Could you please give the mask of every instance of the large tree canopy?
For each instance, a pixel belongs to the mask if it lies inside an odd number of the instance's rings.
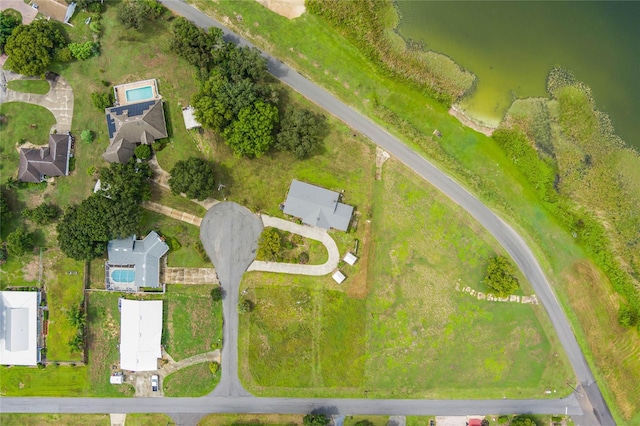
[[[77,205],[69,208],[57,227],[59,247],[67,256],[77,260],[90,260],[102,255],[106,251],[107,242],[112,239],[128,237],[135,234],[141,215],[141,210],[138,204],[133,200],[111,199],[99,194],[94,194]]]
[[[261,56],[261,51],[254,47],[238,47],[232,43],[226,43],[223,49],[219,50],[217,70],[227,78],[232,81],[240,81],[245,79],[249,79],[254,82],[261,82],[267,77],[267,60]]]
[[[185,161],[178,161],[170,173],[169,185],[174,194],[185,193],[189,198],[194,199],[203,200],[211,196],[215,188],[215,184],[213,170],[211,162],[197,157],[192,157]]]
[[[4,52],[4,48],[7,41],[9,37],[12,33],[14,29],[18,27],[21,23],[20,18],[16,15],[6,10],[0,12],[0,54]]]
[[[99,170],[102,192],[108,197],[114,200],[118,200],[129,201],[139,203],[144,200],[148,200],[151,196],[150,185],[150,180],[152,173],[149,164],[144,162],[140,163],[136,162],[135,159],[131,159],[128,163],[124,164],[116,163],[111,163],[108,168],[103,168]]]
[[[320,143],[323,123],[313,112],[305,109],[289,108],[286,111],[281,124],[281,129],[277,136],[276,148],[292,152],[296,158],[303,159],[312,153]]]
[[[172,27],[171,49],[184,58],[193,65],[208,70],[213,67],[215,60],[215,50],[224,44],[222,39],[223,33],[220,29],[213,27],[207,31],[198,27],[183,17],[179,17],[174,20]]]
[[[28,25],[22,25],[16,28],[7,41],[5,47],[5,51],[9,56],[4,66],[17,73],[25,75],[44,75],[48,68],[51,62],[56,50],[65,46],[66,41],[54,22],[43,20],[37,20]]]
[[[268,151],[274,141],[273,132],[274,127],[278,120],[278,109],[273,105],[259,101],[254,104],[239,111],[238,117],[223,133],[227,143],[233,150],[235,155],[253,157],[260,157]]]

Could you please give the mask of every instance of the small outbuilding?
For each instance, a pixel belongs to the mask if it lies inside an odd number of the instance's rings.
[[[201,124],[197,120],[195,116],[195,109],[190,105],[187,107],[182,108],[183,119],[184,119],[186,129],[188,130],[196,128],[202,128]]]
[[[332,276],[333,280],[339,284],[341,284],[346,278],[344,274],[340,271],[339,270],[335,272],[334,273]]]
[[[353,266],[356,262],[358,259],[357,257],[350,252],[347,252],[343,259],[346,263]]]

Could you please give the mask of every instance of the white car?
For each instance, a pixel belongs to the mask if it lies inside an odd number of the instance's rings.
[[[157,390],[158,392],[159,380],[159,376],[157,375],[152,375],[151,378],[151,383],[152,391],[156,392]]]

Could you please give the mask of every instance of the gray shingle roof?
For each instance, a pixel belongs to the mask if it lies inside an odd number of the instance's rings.
[[[71,140],[71,136],[64,134],[50,134],[48,146],[39,148],[20,148],[20,161],[18,173],[18,180],[25,182],[40,182],[43,176],[47,176],[51,177],[68,175],[69,159]]]
[[[285,203],[284,213],[299,218],[306,224],[327,229],[334,228],[339,230],[346,231],[349,225],[353,211],[353,207],[339,202],[339,195],[337,192],[328,190],[317,186],[295,180],[293,180]]]
[[[114,240],[108,242],[108,267],[112,268],[118,265],[133,265],[135,273],[134,282],[137,287],[159,287],[159,274],[160,258],[168,252],[169,248],[167,244],[161,240],[159,236],[155,231],[151,231],[143,240],[136,240],[134,236],[126,239]]]
[[[106,161],[126,163],[132,156],[137,143],[151,144],[156,140],[168,137],[162,101],[158,100],[147,101],[109,108],[105,109],[106,119],[110,141],[110,145],[102,156]]]

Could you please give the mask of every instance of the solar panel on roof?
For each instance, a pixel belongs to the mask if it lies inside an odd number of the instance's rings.
[[[114,118],[109,114],[108,113],[106,117],[109,135],[109,138],[112,138],[116,131],[116,128]]]

